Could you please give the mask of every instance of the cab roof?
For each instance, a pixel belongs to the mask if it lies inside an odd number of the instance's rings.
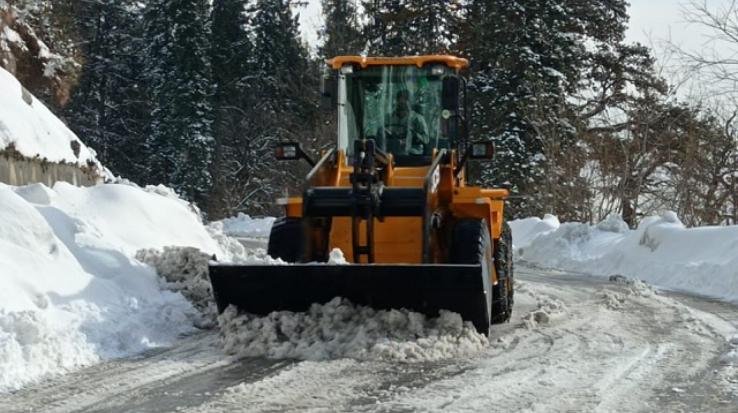
[[[449,55],[421,55],[419,56],[383,57],[355,56],[338,56],[326,61],[335,70],[339,69],[346,64],[355,64],[365,68],[369,66],[406,65],[415,65],[422,68],[425,64],[432,63],[441,63],[451,68],[459,70],[469,67],[469,60]]]

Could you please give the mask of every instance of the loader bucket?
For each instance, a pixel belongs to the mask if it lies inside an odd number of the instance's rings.
[[[267,265],[224,265],[219,264],[208,267],[218,311],[222,312],[230,305],[234,305],[242,312],[263,315],[276,311],[306,312],[313,303],[324,304],[336,297],[343,297],[354,303],[380,309],[398,309],[402,308],[436,317],[441,309],[459,313],[464,320],[471,321],[480,333],[488,336],[490,324],[489,282],[483,278],[481,265],[394,265],[372,264],[335,265],[319,264]]]

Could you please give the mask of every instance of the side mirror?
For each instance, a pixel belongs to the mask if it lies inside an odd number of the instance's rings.
[[[478,142],[474,142],[469,145],[463,155],[454,172],[454,176],[458,177],[462,170],[464,170],[469,159],[480,160],[490,160],[494,158],[495,150],[493,142],[485,141]]]
[[[300,159],[300,154],[303,152],[301,148],[299,143],[294,142],[278,143],[275,149],[275,155],[276,159],[281,160],[295,160]]]
[[[494,142],[484,141],[482,142],[475,142],[470,145],[468,149],[468,155],[470,159],[474,159],[489,160],[494,159],[495,151]]]
[[[286,142],[282,143],[278,143],[275,149],[275,156],[277,160],[294,160],[305,159],[311,166],[315,166],[315,161],[308,156],[302,149],[300,144],[296,142]]]

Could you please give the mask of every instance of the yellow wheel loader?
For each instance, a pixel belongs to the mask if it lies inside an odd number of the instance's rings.
[[[269,256],[287,261],[289,265],[240,265],[212,264],[209,269],[216,303],[220,311],[233,304],[242,312],[264,315],[276,310],[307,311],[312,303],[325,303],[338,296],[379,309],[404,308],[432,316],[444,309],[458,313],[482,334],[489,334],[491,324],[507,321],[512,313],[513,293],[512,243],[510,230],[504,220],[503,209],[508,190],[500,188],[488,189],[466,185],[466,163],[473,159],[491,159],[495,150],[491,142],[470,142],[467,135],[470,114],[466,97],[466,80],[462,74],[469,61],[458,57],[437,55],[388,58],[343,55],[330,60],[324,96],[331,96],[337,105],[337,147],[324,152],[318,161],[311,160],[297,142],[280,143],[275,150],[278,160],[306,160],[313,166],[307,177],[302,195],[279,200],[286,214],[272,226],[268,247]],[[332,249],[343,251],[350,265],[335,265],[327,262]]]

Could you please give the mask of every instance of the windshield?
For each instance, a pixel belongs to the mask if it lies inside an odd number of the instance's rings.
[[[377,66],[357,70],[352,74],[346,76],[346,103],[344,107],[347,130],[347,151],[351,153],[355,139],[375,139],[379,148],[393,154],[397,158],[409,156],[427,156],[432,154],[434,148],[449,148],[448,135],[441,130],[441,116],[442,78],[438,75],[433,75],[431,67],[419,68],[415,66]]]

